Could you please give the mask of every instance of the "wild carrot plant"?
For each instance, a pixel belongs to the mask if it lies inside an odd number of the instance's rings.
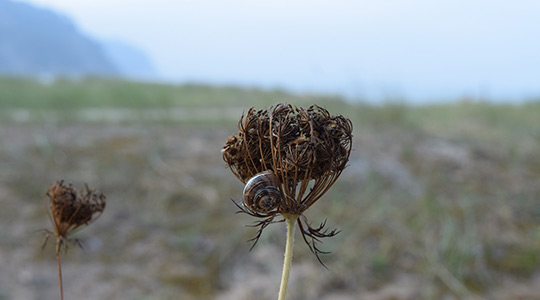
[[[243,202],[235,203],[242,212],[261,219],[253,225],[260,227],[253,239],[255,245],[265,228],[272,223],[287,222],[287,237],[283,271],[278,300],[284,300],[286,295],[293,250],[295,224],[298,224],[302,238],[324,267],[319,255],[325,253],[318,246],[322,238],[335,236],[339,231],[325,229],[326,221],[314,228],[303,213],[326,193],[339,177],[347,164],[352,146],[352,122],[342,115],[331,116],[325,108],[314,105],[306,109],[284,104],[280,104],[265,110],[250,109],[241,118],[238,125],[240,132],[228,138],[222,150],[223,159],[236,177],[245,184]]]
[[[101,215],[106,205],[106,197],[102,194],[90,189],[85,185],[85,191],[78,192],[70,185],[64,185],[64,181],[60,180],[52,184],[47,191],[45,195],[49,198],[49,204],[45,202],[45,206],[53,227],[54,231],[44,230],[47,234],[44,242],[42,248],[44,248],[48,239],[52,236],[56,237],[56,253],[59,283],[60,293],[60,299],[63,300],[63,287],[60,254],[61,250],[67,251],[67,242],[74,242],[81,246],[80,242],[76,239],[69,238],[69,235],[78,229],[87,225]]]

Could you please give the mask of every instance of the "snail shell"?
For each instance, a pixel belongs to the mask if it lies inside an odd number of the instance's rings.
[[[259,173],[249,179],[244,188],[243,195],[245,204],[251,209],[257,212],[265,213],[274,209],[278,206],[281,200],[281,193],[279,189],[279,181],[271,171],[266,171]]]

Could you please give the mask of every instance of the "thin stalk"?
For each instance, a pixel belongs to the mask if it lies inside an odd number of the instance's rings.
[[[284,260],[283,270],[278,299],[279,300],[285,300],[287,291],[293,253],[294,239],[294,232],[296,220],[299,218],[295,215],[284,215],[287,225],[287,236]]]
[[[60,300],[63,300],[63,285],[62,278],[61,265],[60,252],[62,240],[61,237],[57,237],[56,249],[56,253],[58,272],[59,283],[60,293]]]

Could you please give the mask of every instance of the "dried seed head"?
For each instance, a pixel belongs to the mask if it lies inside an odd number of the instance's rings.
[[[75,190],[71,184],[65,185],[63,179],[52,184],[49,188],[46,194],[50,201],[50,213],[55,230],[56,235],[64,238],[72,231],[84,225],[88,225],[91,221],[96,219],[104,210],[106,203],[106,197],[102,194],[90,189],[86,186],[86,190],[80,193]]]
[[[222,150],[223,159],[236,177],[244,183],[265,171],[269,171],[274,174],[278,183],[277,187],[282,197],[277,209],[266,210],[258,210],[250,203],[245,202],[239,206],[242,211],[254,216],[266,219],[257,223],[260,229],[255,239],[259,237],[261,232],[279,214],[300,215],[323,195],[335,182],[347,164],[352,146],[352,122],[342,115],[331,116],[327,110],[315,104],[306,109],[284,104],[279,104],[266,110],[257,110],[250,108],[246,114],[242,116],[238,124],[239,132],[228,138]],[[323,253],[316,248],[315,242],[321,237],[336,235],[337,231],[325,232],[322,227],[312,228],[305,218],[298,218],[298,222],[306,241],[306,236],[312,238],[312,242],[308,244],[314,253]]]
[[[257,174],[270,169],[281,182],[281,189],[288,200],[280,212],[298,214],[310,206],[327,191],[337,179],[347,164],[352,144],[352,124],[350,120],[340,115],[332,116],[324,108],[314,105],[307,109],[299,108],[289,105],[280,104],[267,110],[256,110],[252,108],[248,110],[247,114],[242,116],[239,125],[239,132],[228,139],[222,151],[223,158],[235,176],[244,183]],[[306,191],[312,183],[311,190]]]

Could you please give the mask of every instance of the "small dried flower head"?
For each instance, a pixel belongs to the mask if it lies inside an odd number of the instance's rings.
[[[243,212],[264,219],[254,224],[261,227],[254,239],[256,243],[264,228],[273,222],[278,215],[290,215],[303,216],[297,220],[305,241],[316,255],[323,252],[318,249],[316,244],[320,238],[332,236],[338,233],[334,230],[329,232],[323,229],[324,223],[315,228],[311,227],[303,213],[329,190],[340,175],[348,162],[352,145],[352,122],[342,115],[331,116],[327,110],[315,104],[306,109],[284,104],[280,104],[265,110],[250,109],[241,118],[238,125],[240,132],[228,138],[222,150],[223,159],[236,177],[243,183],[263,175],[267,177],[271,174],[276,178],[271,180],[262,178],[268,182],[272,182],[281,195],[281,201],[270,209],[258,209],[245,199],[243,203],[237,204]]]
[[[54,228],[54,235],[61,239],[65,238],[72,232],[82,226],[87,225],[101,215],[106,205],[106,197],[102,194],[90,189],[86,185],[84,191],[78,192],[73,188],[71,184],[65,185],[63,179],[52,184],[47,191],[46,194],[50,202],[47,208]]]

